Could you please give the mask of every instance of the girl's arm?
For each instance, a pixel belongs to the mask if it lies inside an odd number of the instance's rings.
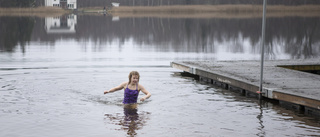
[[[116,87],[109,89],[111,90],[105,91],[104,90],[104,94],[111,93],[109,92],[114,92],[120,90],[124,88],[127,82],[125,82]]]
[[[142,101],[143,101],[149,98],[150,98],[151,94],[151,93],[146,90],[143,86],[139,84],[140,90],[146,95],[139,100]]]

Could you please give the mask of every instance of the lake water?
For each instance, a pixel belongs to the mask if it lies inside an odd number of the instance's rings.
[[[184,136],[243,136],[247,137],[266,136],[320,136],[320,119],[316,117],[306,116],[284,108],[275,103],[264,101],[260,102],[255,98],[250,98],[210,85],[205,84],[188,77],[181,76],[179,70],[170,67],[170,61],[187,60],[260,60],[261,18],[201,18],[197,19],[187,18],[122,18],[100,15],[70,15],[61,17],[48,18],[28,17],[0,17],[0,124],[0,136],[11,137],[21,136],[25,137],[88,136],[94,137],[111,136],[163,136],[167,137]],[[267,18],[266,47],[266,60],[320,58],[320,17],[283,17],[283,18]],[[103,92],[128,80],[128,73],[133,70],[139,71],[141,76],[140,83],[152,94],[151,98],[143,102],[138,102],[138,109],[127,109],[122,106],[123,90],[104,95]]]

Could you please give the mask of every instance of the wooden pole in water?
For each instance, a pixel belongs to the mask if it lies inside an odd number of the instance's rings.
[[[264,0],[263,3],[263,11],[262,26],[262,37],[261,52],[261,58],[260,73],[260,85],[258,95],[259,93],[259,99],[262,99],[263,87],[263,74],[264,58],[264,53],[265,37],[265,32],[266,16],[266,8],[267,0]]]

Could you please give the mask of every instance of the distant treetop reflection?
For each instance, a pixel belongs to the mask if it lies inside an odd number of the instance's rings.
[[[126,41],[131,40],[138,46],[143,46],[147,45],[149,49],[153,49],[162,52],[184,52],[207,53],[215,53],[219,52],[221,48],[232,53],[238,53],[249,52],[252,54],[260,54],[261,30],[261,18],[248,18],[238,19],[232,18],[228,19],[224,18],[199,19],[183,18],[153,18],[149,17],[145,18],[120,18],[118,22],[113,22],[111,16],[103,16],[79,15],[76,17],[77,21],[75,28],[75,34],[50,34],[45,31],[45,18],[36,18],[32,21],[33,18],[27,18],[13,17],[0,17],[1,30],[0,33],[1,38],[0,47],[0,51],[13,51],[19,43],[23,48],[26,42],[31,38],[31,41],[39,41],[45,43],[53,43],[58,40],[73,39],[82,43],[94,43],[97,51],[107,48],[109,43],[119,40],[119,46],[122,46]],[[281,18],[267,18],[266,27],[266,57],[271,59],[276,58],[281,54],[287,54],[292,58],[311,58],[320,56],[320,17],[283,17]],[[2,31],[9,27],[3,27],[8,25],[12,31]],[[28,23],[17,23],[19,22],[30,22]]]
[[[30,17],[0,17],[0,51],[12,52],[15,48],[16,46],[20,45],[23,53],[25,51],[24,48],[26,44],[27,43],[31,40],[31,36],[32,32],[34,29],[34,23],[35,19]]]

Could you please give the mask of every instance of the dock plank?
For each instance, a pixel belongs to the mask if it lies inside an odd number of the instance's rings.
[[[263,80],[264,94],[263,96],[268,98],[286,101],[297,104],[314,108],[320,111],[320,75],[313,74],[309,73],[286,68],[280,67],[279,66],[311,65],[320,65],[320,60],[312,59],[307,60],[272,60],[264,62],[264,70],[263,74],[264,78]],[[222,82],[254,93],[259,90],[260,80],[260,61],[180,61],[176,62],[171,62],[171,66],[178,69],[203,77],[209,78],[213,80]]]

